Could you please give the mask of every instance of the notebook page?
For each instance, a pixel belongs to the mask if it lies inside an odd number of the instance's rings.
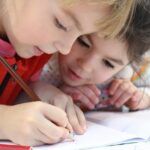
[[[133,134],[138,137],[140,137],[144,139],[149,139],[150,135],[150,110],[142,110],[144,111],[130,112],[126,113],[120,112],[91,112],[86,114],[87,119],[93,122],[109,127],[115,129],[119,131],[128,133]]]
[[[113,130],[115,129],[108,128],[104,126],[96,124],[91,122],[86,122],[88,123],[88,127],[87,132],[83,135],[76,135],[75,137],[75,141],[73,142],[69,142],[59,143],[54,145],[50,145],[38,147],[34,147],[33,150],[61,150],[82,150],[89,148],[94,148],[108,145],[112,145],[115,144],[120,143],[126,140],[136,138],[136,136],[129,134],[123,133],[119,131]]]

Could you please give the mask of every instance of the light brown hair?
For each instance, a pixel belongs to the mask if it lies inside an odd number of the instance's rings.
[[[97,4],[100,3],[108,4],[111,8],[111,11],[107,17],[97,22],[96,24],[99,28],[99,32],[102,37],[102,35],[109,38],[113,38],[119,35],[119,36],[123,35],[126,31],[130,23],[130,21],[132,18],[132,16],[134,11],[135,5],[135,1],[137,0],[85,0],[87,3],[87,1],[92,4],[93,3]],[[79,0],[62,0],[67,4],[73,4],[73,2],[81,1]]]

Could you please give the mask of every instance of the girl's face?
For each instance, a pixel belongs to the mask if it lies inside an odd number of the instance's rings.
[[[60,69],[61,75],[64,81],[69,85],[73,86],[77,86],[87,84],[100,84],[106,81],[112,77],[121,70],[125,66],[129,63],[129,60],[127,54],[127,48],[128,48],[126,43],[117,39],[106,39],[98,37],[99,36],[95,34],[91,34],[93,35],[79,37],[73,46],[71,52],[67,55],[60,55],[59,58]]]
[[[98,5],[94,4],[89,4],[86,0],[82,1],[75,1],[75,3],[71,5],[64,4],[64,0],[14,0],[12,1],[6,1],[6,10],[3,16],[3,27],[10,41],[15,48],[17,53],[21,56],[25,58],[29,58],[33,56],[37,56],[45,53],[50,54],[58,51],[63,54],[69,53],[70,49],[77,37],[84,34],[95,32],[98,30],[98,27],[95,25],[98,20],[100,20],[108,14],[109,10],[109,6],[102,4]]]

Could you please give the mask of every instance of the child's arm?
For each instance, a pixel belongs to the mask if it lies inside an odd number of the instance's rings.
[[[33,89],[34,89],[36,93],[40,98],[43,101],[49,103],[58,107],[65,111],[67,115],[69,121],[74,131],[79,134],[83,134],[85,132],[86,128],[86,121],[83,113],[80,109],[80,108],[76,106],[73,102],[71,97],[67,95],[57,88],[50,84],[42,81],[40,81],[35,83],[34,83],[31,85]]]
[[[8,106],[0,105],[0,119],[1,117],[0,124],[0,139],[3,140],[10,140],[16,144],[25,145],[35,146],[45,144],[47,143],[50,144],[58,142],[68,137],[69,135],[69,131],[66,127],[68,123],[68,120],[65,112],[62,110],[52,105],[41,102],[32,102],[28,103],[11,106]]]

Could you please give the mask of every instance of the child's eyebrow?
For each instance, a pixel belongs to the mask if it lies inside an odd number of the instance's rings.
[[[74,21],[75,25],[79,31],[83,31],[83,29],[79,21],[75,15],[70,11],[66,10],[64,10],[65,14],[67,15]]]
[[[124,62],[120,59],[113,58],[111,57],[107,57],[108,60],[109,58],[109,60],[114,62],[120,65],[124,65]]]

